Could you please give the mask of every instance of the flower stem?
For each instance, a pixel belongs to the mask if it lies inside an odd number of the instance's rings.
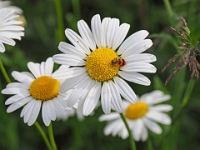
[[[173,13],[170,2],[168,1],[170,0],[163,0],[168,13],[169,18],[171,18],[173,15]]]
[[[55,4],[56,11],[57,17],[58,28],[57,31],[58,40],[60,41],[64,41],[65,40],[64,31],[64,25],[63,16],[61,2],[60,0],[54,0]]]
[[[175,20],[173,17],[173,13],[170,2],[169,0],[163,0],[164,4],[168,14],[168,17],[170,25],[172,25],[172,27],[175,23],[174,24]]]
[[[43,138],[45,142],[47,147],[48,147],[49,150],[52,150],[50,143],[46,135],[37,121],[34,123],[34,124],[40,133]]]
[[[129,135],[129,139],[131,147],[132,150],[136,150],[136,148],[135,143],[133,138],[132,133],[129,127],[125,117],[123,113],[120,113],[120,115],[127,129]]]
[[[52,124],[51,122],[50,125],[48,127],[49,138],[52,146],[53,148],[53,150],[57,150],[57,148],[54,137]]]
[[[72,5],[76,19],[79,20],[81,16],[80,13],[80,4],[79,0],[72,0]]]
[[[152,143],[150,138],[149,137],[147,142],[148,146],[148,150],[153,150],[153,148]]]
[[[7,83],[11,83],[11,81],[5,69],[1,60],[0,61],[0,68],[3,75]]]
[[[195,84],[195,82],[196,81],[192,80],[191,81],[190,80],[186,90],[183,100],[181,106],[183,107],[187,104],[189,100]]]

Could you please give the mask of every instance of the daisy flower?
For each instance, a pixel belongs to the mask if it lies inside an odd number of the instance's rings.
[[[47,58],[46,62],[42,62],[41,64],[37,63],[29,62],[28,67],[31,73],[27,72],[21,72],[13,71],[12,74],[13,78],[18,81],[8,84],[6,88],[2,90],[2,94],[15,94],[6,100],[5,105],[11,105],[7,108],[7,112],[9,113],[14,111],[23,106],[23,108],[19,117],[23,117],[25,124],[26,122],[30,126],[35,122],[38,116],[41,108],[42,114],[42,118],[45,125],[49,126],[50,122],[56,120],[56,116],[60,115],[64,115],[67,113],[73,113],[72,108],[68,108],[64,107],[65,100],[68,94],[60,91],[61,90],[63,91],[62,87],[60,88],[63,82],[63,77],[59,72],[65,70],[67,73],[67,67],[60,67],[57,71],[53,72],[53,68],[54,62],[53,64],[52,58]]]
[[[13,11],[17,14],[22,14],[23,12],[21,8],[20,10],[20,8],[16,6],[12,6],[10,1],[4,1],[0,0],[0,9],[5,8],[6,8],[10,10],[15,10]]]
[[[21,36],[24,36],[24,28],[20,26],[19,25],[23,22],[19,21],[14,20],[20,15],[15,15],[14,12],[14,10],[10,10],[5,8],[1,9],[0,10],[0,52],[4,52],[5,51],[5,47],[4,47],[3,43],[13,46],[16,44],[14,40],[12,39],[16,39],[21,40]]]
[[[66,36],[73,45],[64,42],[60,42],[58,49],[65,54],[57,54],[53,56],[53,61],[59,64],[70,66],[70,70],[73,77],[66,80],[62,86],[63,90],[66,91],[72,88],[74,89],[67,101],[69,107],[73,106],[79,100],[78,110],[82,111],[83,115],[89,115],[97,105],[99,98],[101,98],[102,109],[107,114],[111,112],[111,108],[119,112],[122,112],[122,100],[121,96],[131,103],[136,103],[136,95],[129,85],[125,81],[125,80],[143,85],[150,85],[150,81],[147,77],[137,72],[152,73],[156,73],[156,68],[150,63],[156,61],[156,57],[154,55],[143,52],[153,45],[151,39],[145,39],[149,33],[144,30],[134,33],[124,41],[124,40],[129,29],[129,24],[124,23],[120,25],[119,23],[119,19],[113,18],[105,18],[101,21],[100,17],[97,13],[91,20],[91,30],[84,20],[78,21],[78,28],[80,36],[71,29],[66,29],[65,32]]]
[[[155,122],[157,122],[161,123],[165,125],[169,125],[171,123],[171,119],[165,112],[171,111],[172,110],[172,106],[167,104],[161,104],[155,105],[158,103],[169,100],[170,99],[170,95],[164,95],[163,92],[157,90],[150,93],[145,94],[138,98],[138,102],[136,104],[132,104],[126,101],[123,101],[123,112],[127,120],[127,122],[135,140],[138,141],[140,140],[143,141],[147,140],[148,134],[147,128],[148,129],[157,134],[161,134],[162,130],[160,126]],[[121,118],[118,112],[113,112],[105,116],[105,114],[101,116],[100,115],[99,121],[107,121],[108,123],[104,130],[105,135],[107,135],[111,134],[114,136],[118,135],[119,136],[124,139],[128,138],[128,133],[124,123]]]

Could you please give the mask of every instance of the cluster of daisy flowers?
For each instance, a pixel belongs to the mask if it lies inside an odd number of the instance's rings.
[[[51,121],[68,116],[74,113],[74,106],[78,114],[86,116],[90,115],[100,102],[104,115],[100,117],[100,121],[110,121],[105,130],[105,134],[119,135],[123,138],[127,138],[128,134],[123,123],[119,118],[119,113],[124,113],[128,121],[130,127],[136,140],[146,140],[147,136],[147,131],[146,127],[156,133],[161,133],[161,129],[155,121],[165,124],[170,124],[171,120],[164,112],[170,111],[172,107],[166,104],[153,106],[155,104],[170,99],[170,95],[165,95],[160,91],[155,91],[138,98],[133,90],[126,81],[142,85],[148,86],[152,83],[148,78],[140,73],[156,73],[156,67],[150,63],[157,61],[154,55],[144,52],[152,46],[152,41],[146,38],[149,33],[145,30],[138,31],[125,39],[130,27],[127,23],[120,24],[119,19],[115,18],[105,18],[101,20],[100,15],[96,14],[91,21],[91,29],[83,19],[77,23],[79,34],[70,29],[65,30],[66,37],[72,43],[60,42],[58,48],[62,53],[49,58],[45,62],[39,63],[29,62],[27,66],[30,72],[23,72],[13,71],[12,75],[16,82],[10,83],[2,91],[3,94],[14,95],[6,100],[5,104],[8,105],[7,112],[9,113],[23,107],[20,116],[30,126],[34,124],[38,117],[41,110],[42,119],[46,127],[50,125]],[[14,19],[19,16],[11,10],[4,8],[0,10],[0,52],[4,52],[5,48],[3,44],[15,45],[14,39],[20,39],[24,36],[23,27],[19,26],[21,22]],[[53,71],[54,62],[61,65],[57,70]]]

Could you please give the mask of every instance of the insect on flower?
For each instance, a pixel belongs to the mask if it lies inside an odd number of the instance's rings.
[[[114,65],[119,64],[117,65],[122,66],[126,65],[126,62],[123,58],[119,57],[120,58],[115,58],[110,62]]]

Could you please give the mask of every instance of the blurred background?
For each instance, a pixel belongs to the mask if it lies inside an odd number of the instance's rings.
[[[172,15],[169,14],[167,10],[165,0],[110,0],[106,1],[94,0],[61,0],[64,25],[64,29],[69,28],[77,31],[76,24],[78,20],[83,19],[89,24],[93,15],[100,14],[101,18],[108,17],[112,17],[119,18],[121,23],[125,22],[131,25],[128,36],[137,31],[143,29],[149,31],[150,34],[148,38],[151,38],[154,44],[147,52],[156,55],[157,60],[154,64],[157,68],[157,73],[152,75],[146,74],[152,82],[151,86],[147,87],[140,85],[130,84],[136,93],[136,94],[141,95],[156,89],[162,90],[166,93],[172,95],[172,99],[168,103],[174,106],[174,110],[169,113],[173,120],[170,126],[162,126],[163,132],[160,136],[149,131],[149,138],[155,150],[200,150],[200,103],[199,88],[200,90],[199,80],[195,80],[195,86],[187,105],[182,109],[181,105],[184,94],[190,81],[190,70],[186,67],[176,74],[165,87],[164,83],[175,65],[173,65],[165,72],[161,73],[162,68],[167,64],[168,59],[172,58],[177,52],[177,47],[180,43],[175,34],[170,27],[178,29],[182,28],[182,23],[179,17],[184,17],[191,31],[191,36],[194,43],[198,42],[200,35],[199,29],[200,25],[200,0],[175,0],[171,1]],[[23,11],[23,15],[26,19],[25,34],[21,41],[17,41],[16,47],[6,46],[6,52],[0,54],[0,58],[9,74],[13,71],[28,71],[27,66],[28,61],[38,62],[45,61],[47,58],[61,52],[58,49],[59,40],[58,35],[59,34],[57,20],[56,9],[54,0],[12,0],[12,5],[20,7]],[[103,132],[106,123],[98,121],[99,116],[103,113],[101,108],[97,108],[92,116],[85,117],[83,121],[79,121],[75,115],[69,118],[65,121],[60,120],[53,123],[55,139],[59,150],[119,150],[130,150],[128,139],[123,141],[120,137],[105,136]],[[34,125],[30,127],[24,123],[20,115],[21,109],[9,114],[6,113],[5,101],[8,97],[0,93],[0,150],[43,150],[47,149],[45,143]],[[149,141],[145,142],[136,142],[137,150],[146,150]],[[0,90],[6,87],[6,82],[0,72]],[[40,116],[38,121],[46,132],[47,130],[42,121]],[[14,81],[11,75],[10,78]],[[64,37],[67,42],[69,41]]]

